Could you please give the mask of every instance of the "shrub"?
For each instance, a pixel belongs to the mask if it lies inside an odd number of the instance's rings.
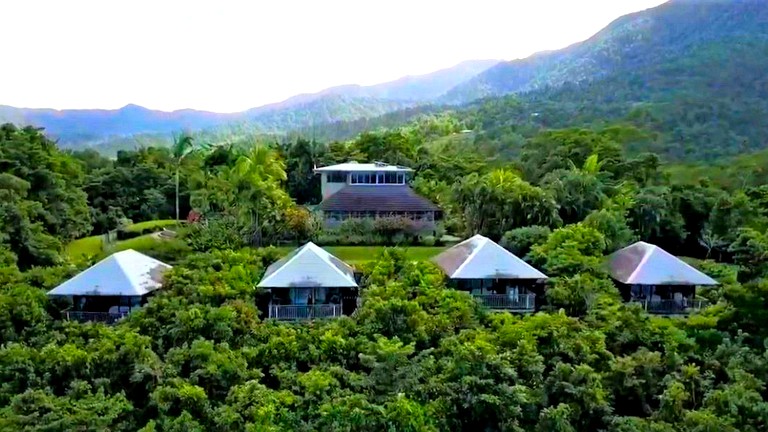
[[[138,248],[137,251],[152,257],[168,264],[174,265],[188,256],[192,251],[189,245],[183,241],[176,239],[172,239],[170,240],[160,240],[151,244]]]
[[[412,234],[416,232],[416,224],[410,219],[403,217],[396,216],[394,217],[386,217],[375,219],[373,226],[375,231],[379,234],[385,236],[394,236],[398,234]]]
[[[138,231],[130,231],[124,228],[119,228],[116,232],[116,237],[118,241],[121,241],[130,239],[138,237],[142,235],[142,232]]]
[[[520,257],[525,257],[530,251],[533,246],[538,244],[542,244],[547,241],[551,231],[548,227],[540,226],[530,226],[512,230],[506,232],[501,240],[500,245],[514,254]]]
[[[182,237],[193,251],[206,251],[218,249],[239,249],[247,246],[246,238],[244,229],[235,218],[227,216],[223,216],[209,219],[204,222],[191,225],[182,231]]]
[[[294,240],[298,242],[303,242],[315,238],[320,228],[317,218],[312,215],[307,208],[296,206],[288,209],[284,213],[283,218],[286,230],[286,238]]]
[[[369,219],[348,219],[343,221],[340,225],[337,230],[339,234],[344,235],[364,235],[369,234],[374,231],[374,224],[373,220]]]

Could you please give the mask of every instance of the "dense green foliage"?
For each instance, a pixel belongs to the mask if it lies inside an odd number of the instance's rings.
[[[768,423],[768,408],[764,392],[766,380],[765,284],[758,282],[743,286],[725,278],[721,302],[705,314],[684,320],[650,317],[636,307],[618,303],[613,285],[585,272],[558,281],[547,296],[562,309],[525,316],[485,313],[467,294],[444,287],[442,275],[430,264],[407,261],[398,250],[388,250],[364,267],[363,304],[354,316],[310,325],[262,322],[255,304],[260,292],[253,290],[266,264],[277,258],[276,250],[200,253],[189,256],[168,275],[163,289],[143,310],[114,326],[58,322],[41,290],[72,273],[56,269],[22,273],[5,262],[0,295],[0,326],[3,343],[0,349],[0,430],[47,430],[386,430],[409,431],[469,430],[614,431],[657,430],[695,431],[706,430],[762,431]],[[550,253],[567,245],[554,238],[546,243]]]
[[[596,79],[554,87],[534,76],[536,92],[485,101],[450,112],[405,111],[371,122],[337,123],[324,131],[314,128],[315,115],[273,113],[274,129],[297,120],[299,136],[268,142],[246,134],[178,135],[173,146],[123,151],[112,161],[92,151],[62,152],[37,129],[0,126],[0,431],[109,431],[456,431],[762,432],[768,428],[768,190],[765,184],[765,153],[726,161],[720,157],[762,146],[764,102],[764,37],[736,43],[722,35],[763,33],[764,7],[755,1],[733,2],[744,17],[723,12],[717,32],[699,32],[700,40],[678,40],[670,17],[696,27],[726,6],[714,0],[697,15],[676,15],[693,2],[676,1],[657,11],[648,25],[631,16],[601,35],[599,49],[578,48],[611,73],[590,72]],[[414,167],[411,187],[441,206],[444,217],[435,236],[421,236],[399,219],[344,223],[338,230],[325,230],[310,208],[320,200],[314,165],[377,160]],[[344,248],[341,244],[438,244],[445,231],[463,238],[480,232],[551,276],[534,314],[490,313],[465,292],[453,289],[428,259],[440,249]],[[323,243],[361,272],[361,302],[353,316],[299,323],[280,323],[263,319],[264,292],[255,287],[267,267],[294,245],[311,239]],[[61,319],[67,302],[44,294],[105,254],[128,246],[175,265],[149,303],[114,325],[82,324]],[[649,241],[685,258],[721,283],[695,293],[712,306],[685,318],[658,318],[624,301],[604,269],[606,255],[637,240]],[[109,240],[113,233],[125,240],[100,247],[93,256],[69,257],[62,248],[74,238]],[[661,50],[652,66],[642,54],[675,41],[691,52]],[[567,74],[588,72],[575,59],[549,78],[564,81]],[[668,159],[718,159],[714,169],[703,164],[669,165]],[[326,120],[346,118],[329,105]],[[176,232],[165,239],[151,232],[165,228]],[[697,79],[671,81],[692,70]]]
[[[44,211],[48,186],[76,196],[74,185],[86,185],[79,196],[82,221],[101,214],[102,230],[123,224],[129,214],[134,223],[174,214],[176,167],[183,207],[195,210],[177,238],[162,240],[144,236],[122,242],[175,265],[161,289],[143,308],[114,326],[63,321],[59,311],[68,305],[47,298],[44,293],[88,264],[60,263],[59,243],[76,234],[56,231],[73,225],[85,235],[91,227],[41,219],[2,219],[3,233],[34,232],[51,243],[27,236],[4,244],[0,283],[0,430],[201,430],[575,431],[580,430],[633,431],[763,431],[768,424],[765,314],[768,270],[768,219],[765,188],[669,183],[657,156],[630,157],[619,141],[620,129],[547,131],[523,143],[520,160],[511,163],[464,154],[462,127],[452,116],[433,116],[399,129],[368,133],[353,141],[324,144],[300,140],[281,146],[252,143],[198,150],[181,159],[168,150],[149,149],[123,153],[113,162],[84,151],[73,157],[58,151],[35,130],[4,129],[15,138],[2,143],[6,196],[19,195],[4,207],[9,212]],[[438,250],[380,250],[378,257],[344,255],[362,271],[362,303],[353,316],[330,321],[288,324],[265,321],[259,307],[262,292],[255,287],[265,268],[287,249],[245,248],[286,240],[296,243],[319,234],[313,215],[294,201],[312,202],[313,179],[309,178],[310,165],[382,157],[415,166],[413,187],[444,206],[445,226],[458,235],[487,234],[551,275],[540,313],[524,316],[488,313],[466,293],[447,288],[443,275],[426,260]],[[636,306],[624,304],[603,269],[604,255],[637,239],[653,241],[677,253],[727,262],[695,261],[723,285],[698,292],[714,306],[686,319],[653,318]],[[26,183],[14,175],[27,159],[38,160],[58,182]],[[397,225],[381,223],[350,225],[348,235],[375,236],[392,243]],[[146,222],[138,230],[162,228],[157,222]],[[46,254],[32,256],[26,251],[37,248]]]

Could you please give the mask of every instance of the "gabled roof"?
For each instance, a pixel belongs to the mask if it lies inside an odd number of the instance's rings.
[[[161,286],[163,273],[173,267],[162,262],[130,249],[113,254],[80,273],[47,293],[52,296],[70,296],[77,295],[100,296],[142,296],[156,289]]]
[[[452,279],[527,279],[532,280],[547,279],[548,277],[518,257],[491,240],[481,235],[477,235],[452,247],[432,259]]]
[[[622,283],[632,285],[718,285],[716,281],[688,264],[657,246],[641,241],[613,253],[609,258],[609,272],[614,279]]]
[[[258,287],[269,288],[312,287],[334,287],[338,288],[359,286],[355,282],[353,268],[313,243],[309,242],[268,267]]]
[[[317,168],[313,169],[316,173],[329,172],[335,172],[339,171],[344,172],[368,172],[373,171],[380,172],[384,171],[395,172],[409,172],[414,171],[410,168],[378,162],[374,163],[360,163],[353,161],[345,163]]]
[[[320,203],[318,209],[325,211],[371,211],[390,212],[439,211],[439,209],[435,204],[417,194],[409,187],[405,185],[348,185],[343,188]]]

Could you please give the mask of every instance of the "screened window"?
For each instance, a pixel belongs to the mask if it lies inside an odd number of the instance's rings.
[[[346,183],[347,179],[347,177],[346,173],[342,172],[332,172],[327,174],[327,182],[330,183]]]
[[[376,179],[375,174],[373,175],[369,173],[353,173],[351,176],[351,184],[375,184]]]

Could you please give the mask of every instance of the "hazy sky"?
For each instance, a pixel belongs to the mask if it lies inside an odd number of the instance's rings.
[[[4,17],[0,30],[3,64],[0,68],[0,104],[27,107],[78,108],[118,108],[130,102],[160,110],[192,108],[226,112],[237,111],[286,98],[293,95],[343,84],[373,84],[444,68],[469,59],[516,59],[538,51],[556,49],[587,38],[621,15],[659,5],[664,0],[315,0],[245,1],[223,0],[3,0],[0,9]]]

